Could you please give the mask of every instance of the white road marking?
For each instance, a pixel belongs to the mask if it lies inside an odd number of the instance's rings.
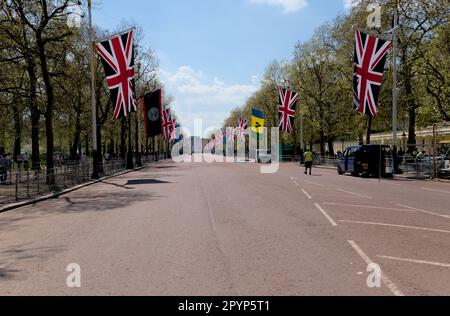
[[[301,189],[301,190],[305,195],[308,199],[312,199],[312,197],[307,191],[302,188]],[[300,185],[297,181],[296,182],[294,177],[293,177],[291,177],[292,182],[298,187],[300,187]]]
[[[360,221],[340,220],[339,221],[339,222],[346,223],[359,224],[377,226],[393,227],[409,229],[419,230],[436,232],[445,233],[449,233],[450,235],[450,231],[437,229],[433,229],[420,227],[407,226],[403,225],[399,225],[382,223],[368,222]]]
[[[410,209],[391,208],[374,206],[358,205],[349,204],[339,203],[324,203],[324,205],[339,206],[352,207],[357,208],[376,209],[393,211],[410,212],[416,212],[416,210]]]
[[[327,186],[319,183],[312,182],[307,180],[304,180],[304,182],[309,184],[321,187],[325,187]]]
[[[337,224],[325,210],[317,203],[315,203],[316,208],[324,215],[331,224],[331,225],[335,227],[338,226]]]
[[[336,189],[337,191],[353,195],[360,197],[371,199],[373,199],[373,197],[360,194],[349,191],[344,190],[340,189]]]
[[[314,193],[315,196],[319,196],[334,197],[339,198],[343,197],[341,195],[333,194],[326,194],[318,193]]]
[[[382,281],[390,291],[395,295],[393,296],[405,296],[397,286],[387,277],[385,273],[381,272],[381,277]],[[367,265],[374,264],[374,263],[368,256],[354,241],[350,240],[348,242],[352,247],[358,254],[366,263]]]
[[[450,219],[450,217],[449,215],[445,215],[437,213],[430,211],[425,210],[412,207],[401,204],[395,204],[398,206],[408,209],[413,210],[419,212],[430,214],[436,216],[442,217],[445,218]]]
[[[378,255],[377,257],[385,259],[393,260],[397,261],[401,261],[413,263],[424,264],[442,267],[449,268],[450,268],[450,264],[435,262],[420,260],[408,259],[395,257],[389,256],[384,256]]]
[[[436,189],[423,188],[421,189],[427,191],[432,192],[443,193],[450,194],[450,191],[448,191],[440,190]]]
[[[296,181],[294,177],[290,177],[291,181],[297,186],[300,186],[300,184]]]
[[[308,199],[312,199],[312,197],[307,191],[302,188],[301,191],[306,195]]]

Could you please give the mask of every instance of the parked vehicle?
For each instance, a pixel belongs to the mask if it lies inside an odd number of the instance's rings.
[[[442,178],[450,178],[450,140],[445,140],[447,141],[442,141],[437,145],[441,148],[438,148],[441,154],[440,157],[442,157],[438,162],[438,176]]]
[[[391,163],[392,159],[390,147],[385,145],[363,145],[361,146],[354,146],[346,149],[339,160],[337,169],[339,174],[342,175],[349,172],[352,176],[380,176],[380,172],[382,177],[392,177],[392,172]]]

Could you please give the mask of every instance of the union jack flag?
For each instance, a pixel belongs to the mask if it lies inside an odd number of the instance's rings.
[[[298,99],[298,93],[291,91],[293,90],[283,88],[282,86],[279,86],[280,99],[279,114],[279,122],[280,120],[279,126],[281,130],[292,134],[293,129],[293,125],[296,112],[297,103]]]
[[[238,122],[237,132],[239,140],[241,140],[241,141],[245,139],[245,135],[247,134],[248,121],[245,119],[240,119]]]
[[[116,119],[127,116],[129,113],[137,110],[137,102],[135,96],[134,65],[133,30],[116,36],[96,44],[97,49],[102,61],[106,75],[106,79],[114,109],[113,117]]]
[[[373,117],[377,117],[377,104],[380,92],[387,55],[391,46],[391,42],[378,38],[372,35],[366,34],[356,29],[355,36],[354,78],[353,83],[354,105],[356,111],[364,113]]]
[[[163,139],[166,140],[170,140],[171,138],[171,131],[172,123],[170,107],[162,110],[162,114],[161,119],[162,117],[162,123]]]
[[[216,134],[214,140],[214,146],[218,146],[223,144],[224,135],[222,130],[221,132],[220,130],[220,133]]]
[[[228,143],[234,141],[234,139],[236,132],[236,128],[234,127],[230,127],[229,129],[228,127],[227,141]]]
[[[170,136],[170,140],[173,144],[176,141],[177,137],[176,121],[172,118],[172,115],[170,115],[170,130],[171,128]]]

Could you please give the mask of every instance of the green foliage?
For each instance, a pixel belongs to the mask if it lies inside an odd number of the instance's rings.
[[[386,33],[392,26],[395,2],[384,0],[375,1],[363,0],[350,13],[336,17],[334,21],[324,24],[318,28],[310,40],[297,44],[293,52],[294,58],[289,62],[273,62],[268,66],[260,89],[243,106],[239,112],[247,114],[252,107],[259,107],[268,117],[269,126],[278,126],[278,93],[275,86],[284,83],[289,84],[291,88],[300,93],[299,103],[300,109],[292,135],[282,135],[282,142],[287,143],[299,143],[300,114],[304,119],[304,140],[310,143],[320,143],[323,155],[326,144],[330,145],[335,141],[350,139],[362,139],[367,130],[367,119],[353,110],[352,86],[354,43],[354,28],[367,29],[367,5],[376,2],[382,6],[382,27],[367,31],[378,36],[391,40],[391,33]],[[398,86],[400,91],[398,101],[398,114],[399,126],[405,129],[409,127],[410,140],[415,141],[415,128],[429,125],[443,120],[450,121],[450,29],[448,19],[449,10],[448,1],[442,0],[415,0],[411,1],[402,0],[397,3],[400,19],[398,61],[400,61]],[[387,132],[392,130],[392,92],[393,88],[392,69],[392,50],[388,57],[387,67],[378,105],[379,112],[372,124],[372,132]],[[226,127],[234,121],[234,117],[239,110],[235,110],[230,118],[224,122]]]
[[[51,140],[55,153],[70,154],[74,159],[79,152],[89,148],[92,143],[92,117],[90,51],[89,30],[85,24],[78,28],[71,28],[66,24],[70,8],[79,2],[71,0],[56,1],[44,0],[40,1],[22,0],[20,1],[0,1],[0,65],[2,70],[0,74],[0,147],[5,147],[6,152],[14,152],[16,143],[20,144],[17,152],[31,151],[31,144],[36,142],[35,154],[36,160],[40,160],[41,153],[46,153]],[[162,85],[157,78],[158,60],[152,49],[143,45],[143,31],[132,22],[125,25],[120,25],[118,30],[95,30],[97,38],[104,38],[121,30],[135,27],[136,91],[139,101],[145,94],[154,90]],[[120,141],[121,124],[112,120],[112,106],[104,79],[102,64],[97,59],[96,69],[95,97],[98,109],[97,118],[100,145],[102,148],[114,150]],[[49,86],[54,96],[53,106],[49,108]],[[45,82],[44,69],[48,70],[50,82]],[[37,121],[35,130],[32,130],[32,115]],[[38,47],[44,42],[45,54]],[[53,137],[48,137],[49,130],[53,132]],[[141,132],[145,125],[141,122]],[[133,127],[132,134],[136,133]]]

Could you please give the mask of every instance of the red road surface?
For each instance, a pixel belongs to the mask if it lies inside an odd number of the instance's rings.
[[[314,176],[305,176],[298,165],[283,164],[277,174],[262,175],[256,164],[188,164],[160,163],[57,198],[0,215],[0,295],[300,295],[450,295],[450,184],[415,181],[385,181],[339,176],[334,170],[314,169]],[[81,288],[71,289],[66,286],[67,266],[75,262],[81,266]],[[378,263],[383,273],[381,288],[369,288],[367,267],[370,262]]]

